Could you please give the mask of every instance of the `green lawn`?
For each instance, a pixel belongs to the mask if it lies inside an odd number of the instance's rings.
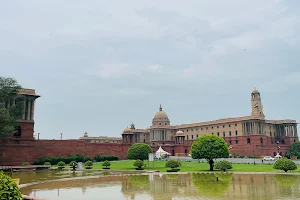
[[[228,172],[284,172],[282,171],[273,169],[273,165],[265,164],[255,164],[257,165],[249,164],[232,164],[233,168]],[[182,166],[180,168],[180,172],[205,172],[209,171],[209,164],[204,162],[200,163],[196,162],[189,162],[183,161],[181,162]],[[126,161],[115,161],[111,162],[111,167],[110,165],[111,170],[135,170],[135,168],[133,165],[134,161],[128,160]],[[165,173],[167,168],[165,166],[166,161],[155,161],[154,164],[154,168],[153,169],[153,164],[151,161],[150,163],[149,170],[158,170]],[[93,169],[102,169],[102,163],[99,163],[95,164],[94,162]],[[300,173],[300,167],[299,165],[297,170],[290,172],[296,172]],[[147,166],[144,170],[148,170],[148,161],[146,161]]]

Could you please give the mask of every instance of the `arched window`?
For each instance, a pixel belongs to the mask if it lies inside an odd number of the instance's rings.
[[[247,138],[247,144],[250,144],[251,142],[250,138]]]
[[[16,137],[21,137],[21,134],[22,130],[20,126],[18,126],[16,131],[14,135]]]
[[[192,136],[192,140],[194,138],[193,134]]]
[[[263,144],[263,138],[260,138],[260,143]]]
[[[196,136],[198,139],[198,134]]]
[[[185,150],[185,154],[187,155],[187,151],[188,152],[186,148]]]
[[[175,150],[173,148],[172,150],[172,156],[176,155],[175,154]]]
[[[283,144],[285,144],[285,141],[283,140],[280,142]]]

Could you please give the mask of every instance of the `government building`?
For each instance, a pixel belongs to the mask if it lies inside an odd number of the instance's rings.
[[[146,129],[136,129],[134,124],[132,123],[130,127],[125,128],[122,134],[122,140],[123,144],[146,143],[155,149],[161,146],[167,151],[173,155],[180,154],[187,155],[189,154],[191,143],[201,136],[208,134],[216,135],[223,138],[228,144],[231,154],[235,153],[247,156],[253,155],[257,156],[268,155],[274,156],[279,152],[283,157],[290,145],[298,140],[297,129],[297,122],[294,120],[269,120],[265,119],[260,92],[256,89],[254,89],[251,94],[251,106],[252,110],[251,115],[242,117],[221,119],[213,121],[202,122],[187,124],[175,125],[171,125],[168,115],[164,112],[162,107],[160,105],[158,112],[155,114],[150,127]]]

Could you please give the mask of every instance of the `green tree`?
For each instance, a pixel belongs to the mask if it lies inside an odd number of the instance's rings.
[[[232,169],[232,165],[229,161],[223,160],[216,162],[215,167],[216,169],[223,170],[224,172],[229,169]]]
[[[290,148],[288,152],[287,151],[286,156],[290,157],[295,156],[299,159],[300,159],[300,143],[299,141],[294,143],[293,143]]]
[[[6,199],[21,200],[23,199],[19,188],[15,182],[8,176],[6,175],[1,171],[0,172],[0,199],[2,200]]]
[[[24,98],[23,96],[19,94],[21,87],[17,82],[16,80],[12,78],[0,77],[0,142],[3,142],[5,139],[16,131],[17,125],[16,120],[20,118],[23,114],[24,110]]]
[[[85,168],[88,169],[92,169],[93,167],[93,162],[89,160],[90,161],[86,161],[85,164]]]
[[[148,158],[148,153],[152,153],[152,149],[151,148],[148,144],[140,143],[134,143],[129,149],[126,156],[128,158],[126,159],[141,160],[147,160]]]
[[[297,165],[291,160],[286,158],[281,158],[277,160],[276,161],[273,165],[274,170],[275,169],[282,170],[285,172],[289,171],[290,170],[295,170],[297,169]]]
[[[214,165],[214,159],[221,158],[228,158],[229,156],[229,150],[227,145],[223,138],[213,135],[206,135],[199,137],[192,145],[192,149],[191,151],[193,160],[194,159],[206,159],[208,162],[210,166],[210,171],[213,171]]]
[[[143,169],[144,163],[142,160],[136,160],[133,165],[134,166],[138,168],[135,168],[139,170]]]
[[[103,162],[102,165],[104,168],[107,168],[112,164],[107,160]]]

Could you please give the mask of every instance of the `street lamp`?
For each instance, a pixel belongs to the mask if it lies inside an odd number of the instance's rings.
[[[276,142],[278,150],[277,154],[279,155],[279,151],[280,147],[279,145],[279,141]]]

